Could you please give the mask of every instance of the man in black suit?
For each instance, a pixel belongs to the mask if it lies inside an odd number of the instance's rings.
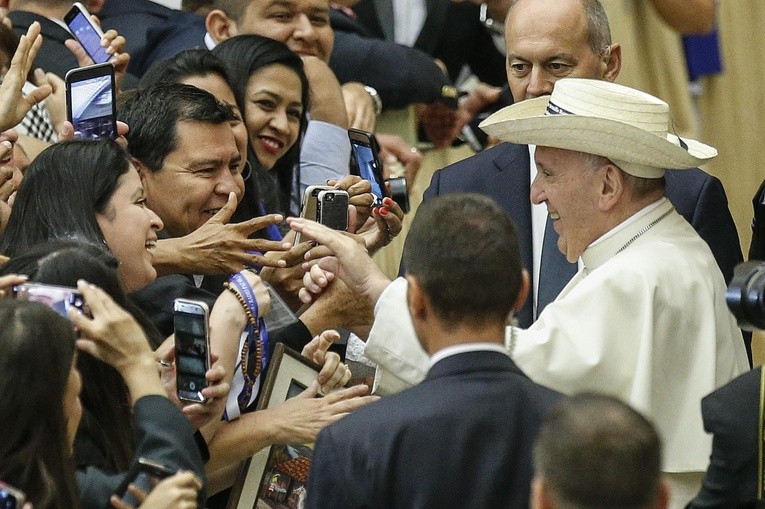
[[[762,368],[758,368],[736,378],[724,386],[702,399],[701,407],[705,430],[713,435],[712,452],[708,469],[702,481],[702,488],[698,495],[688,504],[687,509],[755,507],[758,483],[758,432],[760,424],[760,397],[762,374]]]
[[[413,507],[433,508],[450,507],[471,508],[528,507],[532,471],[530,450],[542,420],[561,395],[532,382],[516,367],[504,348],[504,332],[507,316],[522,303],[528,290],[528,275],[521,267],[514,225],[500,208],[488,198],[477,195],[453,195],[430,201],[419,209],[404,247],[409,287],[408,302],[418,339],[431,357],[431,367],[423,383],[347,416],[319,433],[307,488],[308,507],[379,508]],[[326,232],[331,247],[339,256],[355,258],[354,264],[374,264],[353,240]]]
[[[47,72],[51,72],[63,78],[69,70],[79,67],[76,57],[63,43],[67,40],[73,38],[70,32],[62,25],[65,14],[71,7],[73,2],[69,0],[55,0],[44,2],[32,0],[19,0],[15,2],[11,2],[8,16],[11,20],[14,32],[19,36],[25,34],[29,26],[35,21],[40,22],[43,39],[43,44],[34,62],[35,68],[41,68]]]
[[[580,77],[615,81],[621,67],[621,49],[619,43],[612,43],[606,14],[598,0],[518,0],[510,10],[505,23],[505,39],[507,50],[507,77],[514,99],[520,101],[551,93],[554,83],[562,77]],[[546,215],[544,208],[532,207],[529,198],[530,185],[536,172],[529,146],[502,143],[490,149],[436,172],[422,199],[427,200],[435,196],[455,192],[477,192],[494,198],[516,222],[519,232],[523,265],[532,271],[532,293],[518,315],[520,327],[527,327],[535,320],[545,305],[554,299],[576,271],[576,264],[569,264],[555,246],[558,236],[551,228],[545,229]],[[737,231],[729,210],[724,190],[719,180],[698,169],[681,172],[668,171],[666,175],[666,194],[675,207],[710,246],[726,281],[730,281],[734,266],[743,260]],[[751,362],[751,335],[745,335],[747,350]]]
[[[575,507],[579,509],[606,508],[666,509],[670,496],[668,483],[661,478],[662,445],[656,429],[645,417],[625,403],[611,396],[584,393],[564,400],[552,410],[543,423],[534,450],[535,475],[532,484],[532,509],[561,509]]]

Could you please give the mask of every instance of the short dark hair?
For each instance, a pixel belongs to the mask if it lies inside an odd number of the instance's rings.
[[[517,235],[512,220],[492,199],[481,195],[457,193],[443,196],[427,201],[420,206],[405,242],[403,257],[408,274],[416,278],[431,301],[440,319],[474,324],[506,319],[518,294],[521,283],[521,265]]]
[[[24,491],[35,507],[80,507],[80,502],[74,475],[74,465],[71,457],[63,401],[75,349],[75,336],[70,322],[43,304],[12,299],[0,299],[0,352],[0,437],[0,479]]]
[[[165,157],[178,148],[177,123],[184,121],[217,125],[239,120],[231,107],[219,101],[211,94],[194,86],[174,83],[159,83],[146,89],[136,91],[119,107],[118,118],[127,123],[130,129],[127,135],[129,153],[151,171],[159,171],[163,166]]]
[[[31,246],[48,240],[64,238],[74,238],[106,247],[104,240],[96,219],[96,214],[104,213],[120,179],[130,169],[127,153],[116,143],[109,140],[94,141],[71,141],[55,144],[45,150],[35,158],[27,169],[17,194],[7,227],[0,241],[0,251],[11,257]]]
[[[541,476],[555,495],[565,507],[596,509],[614,508],[635,509],[647,507],[658,496],[661,477],[661,441],[655,428],[645,417],[625,403],[614,397],[598,394],[580,394],[564,400],[557,404],[542,424],[534,449],[534,462],[537,475]]]
[[[221,10],[237,23],[241,22],[248,7],[252,0],[214,0],[209,3],[211,8]]]
[[[226,67],[223,61],[207,49],[189,49],[153,64],[141,78],[139,84],[139,88],[147,88],[158,83],[178,83],[189,77],[213,75],[220,76],[225,82],[230,83]]]

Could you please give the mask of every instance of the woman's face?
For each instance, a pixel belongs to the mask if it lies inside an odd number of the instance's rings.
[[[76,434],[82,415],[82,405],[79,397],[82,389],[82,381],[81,376],[76,367],[76,355],[72,362],[64,393],[63,406],[64,415],[66,423],[68,443],[71,449],[73,447]]]
[[[301,81],[297,74],[289,68],[280,64],[274,64],[261,69],[250,77],[246,88],[245,123],[247,128],[250,144],[263,168],[269,170],[291,147],[297,141],[300,129],[300,120],[303,110]]]
[[[220,101],[227,104],[232,107],[238,117],[242,118],[241,112],[239,111],[233,91],[227,82],[218,74],[211,73],[203,76],[189,76],[180,81],[180,83],[194,86],[211,94]],[[246,165],[247,159],[247,129],[243,121],[239,120],[231,124],[237,147],[241,156],[242,166]]]
[[[108,247],[119,262],[119,276],[128,293],[144,287],[156,279],[156,271],[152,264],[152,249],[156,246],[157,232],[163,228],[162,220],[152,211],[146,207],[146,201],[142,184],[136,169],[131,165],[128,171],[119,178],[117,187],[110,199],[103,213],[96,215],[97,222]]]

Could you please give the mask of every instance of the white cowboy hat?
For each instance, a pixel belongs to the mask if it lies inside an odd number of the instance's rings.
[[[668,105],[659,99],[640,91],[605,81],[573,78],[556,81],[552,95],[531,99],[517,103],[496,112],[481,123],[480,127],[488,134],[504,141],[565,149],[606,157],[626,172],[639,177],[650,178],[662,177],[665,169],[686,169],[696,167],[716,157],[717,151],[712,147],[691,139],[681,139],[667,131],[671,121]]]

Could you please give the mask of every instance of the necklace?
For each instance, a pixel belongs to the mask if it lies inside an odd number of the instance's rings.
[[[633,243],[637,239],[648,231],[659,222],[673,212],[674,208],[672,208],[666,212],[662,215],[647,225],[625,243],[621,248],[616,251],[615,255],[620,253]]]

